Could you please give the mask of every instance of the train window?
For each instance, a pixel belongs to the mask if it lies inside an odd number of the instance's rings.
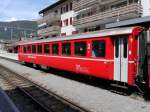
[[[38,45],[38,54],[42,54],[42,45],[40,45],[42,44]]]
[[[71,55],[71,43],[63,43],[62,46],[62,54],[65,55]]]
[[[24,48],[24,53],[27,53],[27,50],[25,45]]]
[[[36,53],[36,45],[32,45],[32,53]]]
[[[28,53],[31,53],[31,46],[29,46],[27,47]]]
[[[115,57],[118,58],[119,56],[119,39],[117,37],[115,40]]]
[[[123,40],[124,52],[123,51],[124,58],[127,58],[128,49],[126,48],[128,47],[127,38],[123,38]]]
[[[52,54],[57,55],[59,55],[59,44],[52,44]]]
[[[44,54],[50,54],[50,45],[49,44],[45,44],[44,47]]]
[[[78,56],[86,56],[86,42],[75,42],[75,55]]]
[[[105,40],[96,40],[92,42],[92,56],[95,57],[105,57],[105,53],[106,55],[105,51],[106,47],[105,42]]]

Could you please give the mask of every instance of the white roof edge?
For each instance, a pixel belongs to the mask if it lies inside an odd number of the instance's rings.
[[[48,42],[64,41],[71,40],[83,39],[87,38],[96,37],[101,37],[110,36],[124,34],[128,34],[132,33],[132,32],[135,27],[126,27],[124,28],[119,28],[107,29],[99,31],[87,33],[82,34],[78,34],[64,37],[60,37],[50,38],[39,40],[35,40],[28,42],[26,42],[18,44],[18,45],[31,44],[39,43]]]

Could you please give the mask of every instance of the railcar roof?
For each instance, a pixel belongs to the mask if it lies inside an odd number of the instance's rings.
[[[50,42],[64,41],[71,40],[83,39],[95,37],[99,37],[112,36],[118,35],[129,34],[133,32],[133,29],[136,27],[126,27],[122,28],[119,28],[107,29],[99,31],[92,32],[80,34],[77,34],[69,36],[65,36],[65,37],[63,36],[51,38],[44,39],[38,40],[34,40],[26,42],[19,42],[18,45],[33,44],[37,43]]]

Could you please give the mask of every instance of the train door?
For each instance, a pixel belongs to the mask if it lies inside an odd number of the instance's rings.
[[[126,82],[127,84],[128,80],[128,38],[124,36],[125,37],[122,37],[118,38],[118,37],[114,39],[114,80],[124,82]]]

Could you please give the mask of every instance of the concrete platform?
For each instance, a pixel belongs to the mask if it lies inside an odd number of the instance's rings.
[[[78,82],[64,78],[48,73],[43,72],[39,70],[34,70],[36,69],[31,68],[12,62],[2,59],[0,59],[0,65],[2,65],[19,74],[35,82],[53,92],[65,98],[66,98],[82,107],[83,107],[91,111],[92,112],[150,112],[150,103],[144,102],[143,100],[139,100],[133,99],[127,96],[117,95],[119,94],[112,93],[109,91],[96,87],[91,86]],[[65,74],[68,75],[70,74]]]
[[[10,53],[4,52],[0,52],[0,57],[6,58],[14,60],[18,60],[18,54],[16,53]]]

